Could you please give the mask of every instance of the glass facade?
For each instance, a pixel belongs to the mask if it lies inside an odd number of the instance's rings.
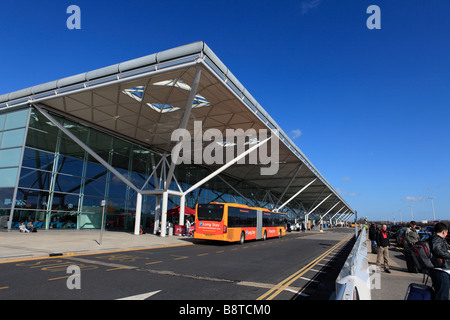
[[[0,114],[0,226],[5,227],[8,220],[13,202],[16,183],[20,167],[21,159],[26,128],[28,120],[29,109],[25,109],[17,111],[11,112],[4,114]]]
[[[100,228],[102,213],[101,201],[106,199],[106,228],[112,230],[133,230],[136,210],[137,193],[119,179],[67,136],[37,110],[31,108],[0,115],[0,214],[4,226],[12,211],[12,228],[17,228],[21,221],[32,221],[37,228],[50,229],[85,229]],[[161,160],[162,155],[147,148],[56,114],[51,114],[56,120],[137,187],[141,188],[145,185],[145,190],[155,190],[153,177],[145,184],[155,165]],[[206,203],[212,201],[246,203],[245,199],[234,192],[230,185],[239,190],[241,194],[253,201],[255,206],[267,206],[269,202],[263,202],[265,191],[248,185],[244,182],[228,178],[226,184],[221,178],[216,177],[186,196],[186,206],[194,208],[197,203]],[[177,166],[174,173],[183,191],[212,172],[203,166],[182,164]],[[156,204],[156,196],[143,195],[142,202],[141,225],[145,228],[151,228]],[[169,196],[168,209],[179,205],[179,198]],[[178,190],[176,181],[172,180],[170,190]],[[174,224],[179,217],[170,217]]]

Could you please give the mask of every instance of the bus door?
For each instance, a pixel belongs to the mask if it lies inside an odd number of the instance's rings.
[[[257,217],[256,221],[257,221],[256,227],[257,225],[257,230],[256,239],[261,239],[262,237],[262,230],[263,214],[262,210],[257,210]]]

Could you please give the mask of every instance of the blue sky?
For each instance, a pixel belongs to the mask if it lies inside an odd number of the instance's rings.
[[[87,71],[200,40],[205,41],[307,156],[325,177],[360,216],[368,216],[370,220],[401,218],[406,221],[411,219],[410,204],[416,220],[432,219],[430,196],[434,196],[436,218],[450,219],[450,36],[450,2],[446,0],[370,0],[322,0],[272,1],[264,0],[132,1],[125,2],[72,0],[65,1],[2,1],[0,13],[0,37],[2,44],[0,55],[0,94]],[[366,27],[367,7],[374,4],[381,8],[381,30],[370,30]],[[67,7],[74,4],[81,8],[81,30],[67,30]]]

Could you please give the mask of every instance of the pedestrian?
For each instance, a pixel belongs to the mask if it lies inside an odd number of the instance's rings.
[[[435,292],[435,300],[449,300],[450,278],[450,247],[446,240],[446,237],[448,233],[448,228],[446,224],[442,223],[437,223],[434,230],[435,234],[430,239],[430,249],[432,253],[432,262],[436,269],[430,269],[430,276],[432,279]]]
[[[405,233],[405,239],[404,246],[405,250],[410,250],[414,244],[416,244],[419,240],[420,239],[416,228],[416,222],[411,220],[410,225],[406,230]]]
[[[20,232],[28,233],[30,232],[26,227],[24,222],[21,222],[19,226]]]
[[[386,273],[391,273],[389,269],[389,245],[390,247],[389,236],[387,230],[387,226],[385,225],[384,224],[377,234],[376,241],[379,248],[377,258],[377,267],[381,268],[381,263],[383,259],[384,261],[384,269]]]
[[[378,248],[376,240],[378,230],[377,229],[377,225],[374,223],[370,225],[369,230],[369,240],[371,241],[371,245],[372,253],[377,254],[378,252]]]
[[[189,220],[190,219],[186,219],[186,224],[185,222],[186,230],[186,237],[189,237],[190,235],[190,230],[191,224]]]

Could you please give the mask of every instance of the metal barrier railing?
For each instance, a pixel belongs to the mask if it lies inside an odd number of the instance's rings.
[[[367,251],[366,231],[362,229],[359,234],[355,243],[339,275],[336,280],[336,300],[371,300],[370,278]]]

